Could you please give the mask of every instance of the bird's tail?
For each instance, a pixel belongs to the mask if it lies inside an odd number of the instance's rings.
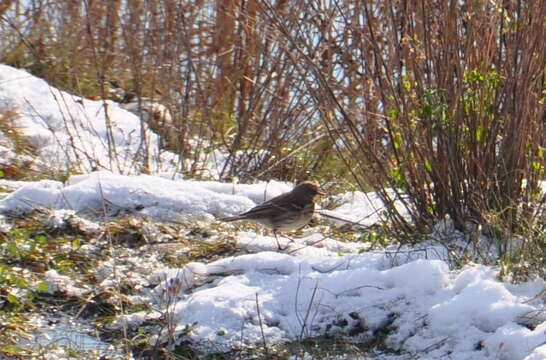
[[[240,215],[236,215],[238,216],[225,217],[219,218],[219,220],[225,222],[229,222],[241,220],[245,219],[245,217]]]

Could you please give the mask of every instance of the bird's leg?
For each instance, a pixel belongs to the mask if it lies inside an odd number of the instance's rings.
[[[277,243],[278,249],[278,250],[283,251],[287,249],[289,245],[285,246],[287,247],[282,247],[278,239],[277,235],[277,231],[275,230],[273,230],[274,235]],[[289,244],[295,241],[289,237],[285,235],[282,236],[284,236],[290,240]]]
[[[280,244],[278,239],[276,230],[274,228],[273,233],[275,237],[278,249],[279,250],[281,251],[285,249],[286,248],[282,248]]]

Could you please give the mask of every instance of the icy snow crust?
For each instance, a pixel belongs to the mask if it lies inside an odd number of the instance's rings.
[[[482,359],[515,360],[533,360],[546,359],[545,283],[542,279],[517,285],[497,281],[497,268],[472,264],[460,270],[449,269],[447,251],[441,247],[390,249],[383,251],[366,251],[364,243],[341,242],[324,236],[314,229],[308,229],[293,244],[283,237],[279,240],[289,248],[283,253],[277,252],[275,238],[252,232],[235,233],[237,246],[249,254],[226,258],[210,263],[191,263],[183,268],[144,268],[141,274],[131,274],[152,285],[152,291],[144,286],[139,301],[152,304],[155,312],[130,314],[117,320],[112,326],[127,325],[137,327],[146,319],[167,311],[177,331],[206,349],[224,350],[262,343],[262,330],[268,345],[328,333],[342,333],[357,341],[366,341],[378,336],[386,336],[385,343],[390,349],[399,351],[399,358],[474,360]],[[23,71],[0,65],[0,108],[17,108],[22,130],[40,150],[40,157],[43,162],[61,167],[76,164],[85,170],[104,167],[112,171],[100,171],[70,177],[66,183],[48,180],[36,182],[4,182],[2,186],[14,191],[0,200],[0,213],[25,213],[36,208],[53,209],[55,223],[75,214],[89,219],[131,213],[165,221],[178,221],[190,218],[212,222],[219,216],[233,215],[292,188],[292,184],[277,182],[243,185],[206,181],[172,180],[161,176],[143,175],[124,176],[118,173],[132,173],[134,169],[126,165],[140,150],[140,121],[114,104],[80,99],[54,89]],[[339,195],[346,202],[332,213],[368,225],[376,220],[382,205],[374,195],[358,193]],[[90,289],[80,288],[68,278],[50,270],[44,279],[54,289],[85,295]],[[109,258],[96,272],[102,287],[110,285],[113,266]],[[108,136],[117,144],[117,161],[108,156]],[[93,158],[78,158],[78,152],[67,151],[71,142]],[[104,108],[109,109],[113,132],[105,127]],[[150,143],[157,145],[157,136],[148,132]],[[100,226],[86,224],[95,231],[100,232]]]
[[[439,260],[419,260],[392,268],[383,254],[346,255],[341,257],[298,257],[270,252],[264,252],[226,259],[207,265],[207,274],[238,273],[222,278],[211,286],[199,288],[190,294],[181,294],[173,310],[180,332],[187,326],[192,326],[191,337],[201,343],[222,344],[227,348],[261,342],[260,322],[268,342],[274,343],[327,333],[352,333],[360,340],[367,340],[374,336],[374,331],[393,321],[394,333],[387,338],[387,344],[392,348],[417,355],[423,359],[440,359],[451,353],[453,359],[522,359],[546,341],[545,322],[532,331],[517,322],[527,314],[536,314],[536,306],[524,302],[537,294],[544,285],[539,283],[510,287],[495,280],[496,272],[481,266],[466,268],[459,272],[450,272],[445,263]]]
[[[0,202],[0,212],[24,213],[36,208],[45,208],[57,210],[66,209],[92,214],[102,214],[105,208],[110,216],[122,213],[138,213],[161,220],[179,221],[189,217],[212,220],[215,215],[233,215],[248,209],[257,203],[290,190],[290,185],[274,181],[268,184],[242,185],[201,181],[172,180],[150,175],[127,176],[105,172],[96,172],[90,174],[73,176],[64,184],[58,181],[46,180],[35,182],[29,182],[12,193]]]
[[[107,169],[115,172],[128,173],[135,173],[139,167],[145,166],[154,171],[170,170],[170,164],[176,163],[176,157],[169,153],[159,154],[158,149],[159,137],[155,134],[135,115],[123,109],[113,101],[93,101],[66,93],[48,85],[46,81],[35,77],[24,71],[0,64],[0,110],[11,110],[17,113],[16,127],[25,134],[26,139],[37,149],[39,154],[36,160],[50,168],[67,169],[77,169],[84,171]]]

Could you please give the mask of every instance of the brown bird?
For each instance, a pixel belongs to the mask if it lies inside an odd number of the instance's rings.
[[[260,224],[268,228],[272,229],[276,239],[278,247],[282,250],[277,237],[277,231],[286,231],[298,229],[308,224],[314,214],[315,206],[314,200],[317,195],[323,195],[317,183],[306,181],[299,184],[290,192],[284,193],[265,202],[241,214],[235,216],[222,218],[219,220],[227,222],[245,220]]]

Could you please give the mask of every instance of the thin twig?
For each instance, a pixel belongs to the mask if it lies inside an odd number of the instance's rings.
[[[255,294],[256,298],[256,306],[257,314],[259,322],[262,339],[264,350],[267,356],[268,354],[269,356],[269,352],[267,344],[263,327],[262,319],[260,311],[259,298],[258,293]]]

